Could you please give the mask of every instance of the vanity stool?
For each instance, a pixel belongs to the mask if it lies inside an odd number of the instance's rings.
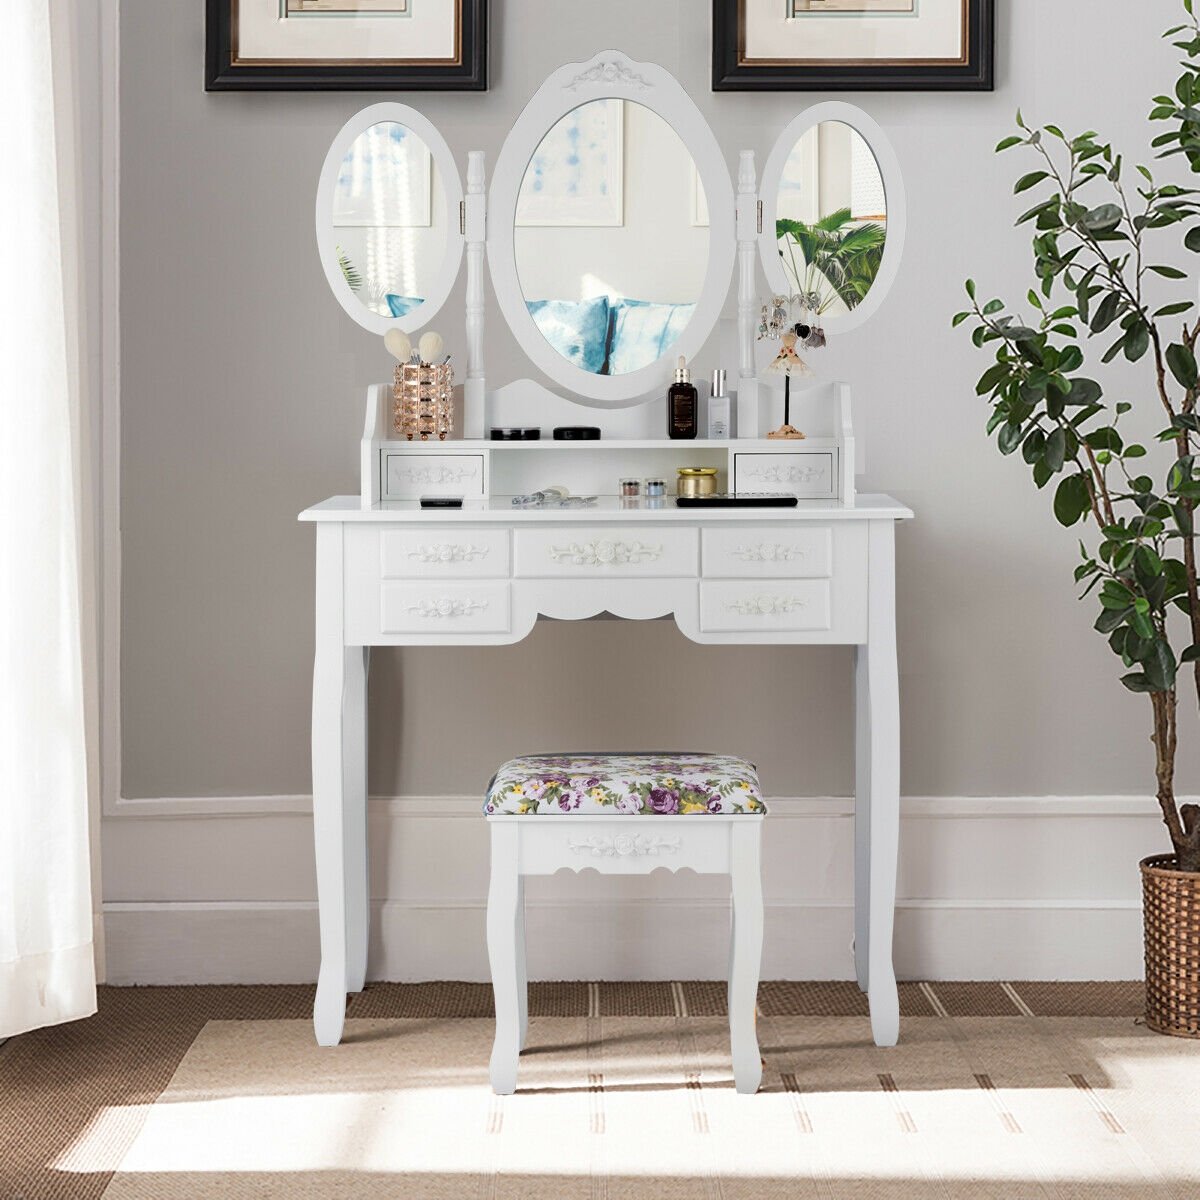
[[[648,754],[590,754],[525,756],[506,762],[491,781],[484,807],[491,830],[491,873],[487,910],[488,950],[495,998],[496,1032],[490,1063],[491,1088],[499,1095],[515,1091],[519,1054],[525,1043],[528,1024],[523,880],[526,875],[550,875],[562,868],[593,868],[604,874],[648,874],[658,866],[731,876],[732,926],[727,995],[734,1080],[738,1093],[755,1094],[763,1074],[754,1022],[763,933],[760,851],[762,818],[766,811],[754,765],[734,756],[666,752]]]

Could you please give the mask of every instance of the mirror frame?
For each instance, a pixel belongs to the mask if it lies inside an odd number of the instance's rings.
[[[677,357],[682,353],[691,364],[714,329],[728,299],[736,250],[734,192],[729,170],[716,139],[699,109],[671,74],[655,64],[635,62],[619,52],[608,49],[585,63],[568,64],[551,74],[528,103],[506,139],[496,164],[489,198],[487,255],[495,293],[510,329],[528,358],[547,376],[593,407],[622,408],[649,401],[669,386]],[[529,162],[545,135],[569,112],[590,101],[612,98],[644,105],[666,121],[683,141],[697,168],[704,187],[710,215],[708,265],[692,319],[667,354],[649,366],[618,376],[594,375],[563,358],[543,336],[526,307],[516,262],[515,219],[518,197]]]
[[[885,299],[897,275],[903,253],[907,214],[905,190],[898,160],[889,140],[877,123],[857,106],[843,102],[827,102],[808,108],[787,125],[776,141],[767,160],[760,182],[761,223],[759,246],[763,269],[772,294],[790,294],[793,289],[781,264],[774,232],[776,226],[778,188],[785,166],[796,144],[808,131],[825,122],[838,122],[848,125],[862,137],[875,156],[883,181],[887,206],[887,237],[879,273],[864,300],[849,313],[823,319],[823,326],[830,333],[842,334],[858,328],[871,318]]]
[[[463,233],[463,188],[453,154],[437,127],[414,108],[395,102],[382,102],[362,109],[349,119],[334,138],[322,167],[316,197],[315,218],[318,253],[327,282],[341,306],[355,322],[372,333],[381,335],[396,327],[410,333],[423,327],[436,317],[457,280],[465,241]],[[326,244],[334,192],[343,159],[358,136],[372,126],[385,122],[402,124],[424,141],[440,174],[446,203],[447,236],[444,252],[431,287],[422,289],[426,293],[424,303],[403,317],[384,316],[370,311],[349,288],[339,266],[332,246]]]

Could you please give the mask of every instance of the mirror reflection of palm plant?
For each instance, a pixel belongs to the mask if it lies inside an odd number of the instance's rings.
[[[775,222],[783,266],[799,293],[819,297],[816,311],[823,314],[839,298],[849,310],[855,308],[868,293],[879,272],[886,240],[886,227],[878,222],[855,223],[850,208],[842,208],[811,224],[783,218]]]
[[[358,292],[362,286],[363,282],[362,277],[340,245],[336,249],[338,264],[348,285],[353,292]]]

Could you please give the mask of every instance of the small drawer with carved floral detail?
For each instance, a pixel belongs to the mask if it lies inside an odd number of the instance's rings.
[[[764,580],[757,582],[723,581],[705,581],[700,584],[700,630],[709,633],[734,632],[825,632],[832,628],[831,582],[827,580],[808,579],[804,580]]]
[[[519,577],[580,578],[686,577],[698,574],[699,546],[698,529],[660,526],[628,526],[619,529],[596,526],[564,526],[514,531],[514,574]]]
[[[832,450],[781,452],[734,452],[733,490],[737,492],[786,493],[805,498],[832,498],[837,494],[836,453]]]
[[[746,578],[827,578],[833,574],[833,530],[827,526],[791,528],[777,524],[751,527],[730,526],[704,529],[702,536],[702,570],[705,577]]]
[[[442,577],[449,578],[505,578],[510,572],[509,537],[508,530],[495,528],[467,528],[446,525],[440,528],[385,529],[379,538],[381,577],[387,579]]]
[[[426,496],[461,495],[465,497],[479,497],[485,494],[485,456],[481,454],[444,454],[415,450],[411,452],[381,450],[381,500],[411,500]]]
[[[385,581],[380,586],[380,629],[383,634],[421,633],[439,635],[455,635],[463,632],[484,633],[508,633],[511,625],[509,583],[493,581],[468,583],[432,581],[425,583]]]

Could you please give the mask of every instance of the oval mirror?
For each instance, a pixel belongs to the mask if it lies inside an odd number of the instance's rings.
[[[762,179],[763,222],[760,249],[769,286],[775,294],[802,297],[803,307],[819,313],[825,328],[843,333],[865,322],[880,305],[895,276],[903,245],[905,209],[903,189],[896,160],[880,128],[858,108],[833,102],[806,111],[783,132],[769,158]]]
[[[715,325],[727,295],[735,249],[732,184],[709,127],[675,80],[658,66],[632,63],[615,52],[606,52],[588,64],[574,64],[555,73],[529,104],[505,145],[495,172],[489,216],[489,262],[501,308],[532,362],[579,399],[619,407],[660,393],[669,383],[678,355],[692,361]]]
[[[344,309],[359,325],[379,334],[395,326],[411,332],[433,319],[455,282],[464,244],[460,228],[461,185],[450,151],[434,126],[418,113],[404,105],[384,102],[361,111],[339,132],[326,158],[317,194],[316,227],[319,254],[329,285]]]
[[[615,98],[587,101],[560,119],[540,142],[526,168],[518,198],[514,235],[517,271],[524,303],[542,337],[566,362],[592,375],[621,376],[649,367],[671,353],[692,318],[703,289],[710,235],[704,191],[692,157],[680,137],[662,117],[642,104]]]

